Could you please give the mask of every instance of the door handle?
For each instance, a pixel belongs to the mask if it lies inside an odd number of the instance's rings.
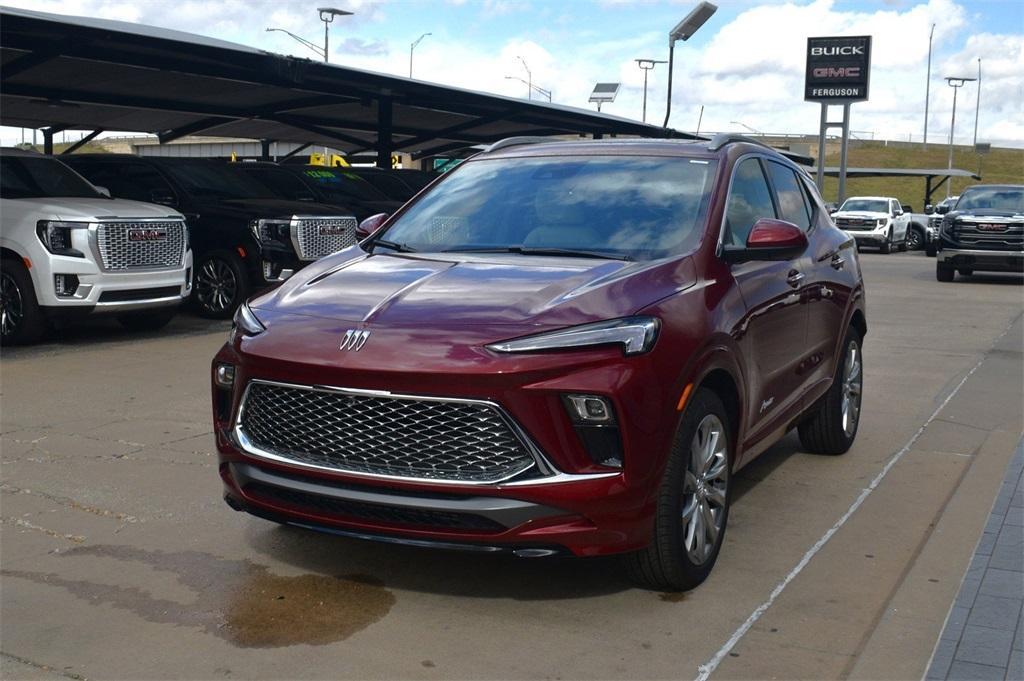
[[[837,270],[843,269],[845,264],[845,258],[841,257],[841,256],[837,254],[832,257],[830,264],[833,268]]]
[[[789,285],[794,287],[798,285],[804,279],[805,275],[800,272],[795,270],[791,270],[788,275],[786,280]]]

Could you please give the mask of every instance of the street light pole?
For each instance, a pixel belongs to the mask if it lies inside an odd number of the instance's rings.
[[[638,66],[644,73],[643,106],[642,121],[646,124],[647,85],[648,87],[648,72],[654,69],[656,64],[668,63],[664,60],[640,59],[634,59]]]
[[[962,87],[967,82],[972,82],[977,79],[972,78],[968,78],[946,77],[947,84],[954,89],[954,95],[949,140],[948,169],[952,169],[953,165],[953,151],[957,95],[958,89]],[[947,199],[951,194],[951,185],[952,181],[951,177],[947,179]]]
[[[423,34],[410,45],[409,70],[409,78],[412,78],[413,74],[413,54],[414,50],[423,39],[428,36],[432,35],[432,33],[428,32]]]
[[[717,10],[717,6],[707,1],[701,3],[695,8],[678,24],[672,30],[669,34],[669,55],[668,62],[669,66],[667,96],[666,114],[663,126],[667,129],[671,112],[671,101],[674,55],[674,46],[676,41],[680,40],[687,41]]]
[[[320,20],[324,22],[324,46],[323,50],[325,63],[329,63],[329,24],[332,23],[336,16],[348,16],[353,14],[352,12],[333,8],[322,7],[318,9]]]
[[[535,91],[547,98],[550,103],[552,100],[552,93],[551,91],[531,83],[519,77],[515,76],[506,75],[504,79],[509,79],[516,80],[527,85],[530,90]]]
[[[978,70],[976,112],[974,130],[974,145],[977,146],[977,140],[978,124],[980,108],[981,73],[981,58],[978,58]]]
[[[924,123],[923,146],[923,151],[927,151],[928,133],[928,116],[930,93],[930,78],[932,55],[932,42],[935,25],[933,22],[929,36],[928,64],[927,68],[926,85],[925,118]]]
[[[528,77],[527,86],[528,84],[528,100],[532,100],[532,93],[533,89],[532,80],[532,74],[525,60],[522,56],[517,56],[517,59],[519,59],[527,73]]]

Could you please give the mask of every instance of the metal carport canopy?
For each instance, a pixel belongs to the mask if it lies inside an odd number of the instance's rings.
[[[847,168],[847,178],[882,177],[921,177],[925,179],[925,185],[924,204],[930,204],[933,193],[945,182],[954,177],[969,178],[976,180],[982,180],[980,175],[967,170],[953,168],[927,169],[895,168]],[[832,177],[837,177],[840,171],[839,167],[826,166],[824,170],[825,175]],[[813,175],[817,169],[812,167],[808,172]],[[939,177],[941,182],[933,185],[933,181]]]
[[[389,165],[394,150],[425,155],[520,135],[627,135],[694,139],[693,135],[583,109],[521,100],[276,54],[245,46],[173,30],[109,20],[67,16],[0,7],[0,125],[34,128],[47,126],[46,135],[69,129],[155,133],[163,143],[185,135],[211,135],[327,145],[348,153],[375,151],[379,165]]]

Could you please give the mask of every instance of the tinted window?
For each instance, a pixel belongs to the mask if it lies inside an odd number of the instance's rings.
[[[809,209],[795,173],[789,168],[777,163],[769,162],[767,165],[776,194],[781,218],[794,224],[806,231],[810,225],[810,214]]]
[[[653,259],[684,251],[699,241],[716,167],[714,161],[679,158],[594,157],[578,158],[546,157],[525,159],[489,159],[464,163],[440,184],[420,199],[388,229],[383,238],[422,251],[522,251],[550,249],[583,250],[601,255],[637,259]]]
[[[323,193],[328,201],[343,203],[347,200],[354,199],[362,201],[389,201],[389,198],[357,175],[353,173],[333,168],[309,166],[301,170],[303,180],[315,187],[319,192]]]
[[[766,180],[759,161],[753,157],[740,162],[735,170],[727,208],[725,232],[722,242],[743,247],[755,222],[761,218],[777,218]]]
[[[399,178],[384,171],[377,172],[360,172],[358,175],[389,197],[395,200],[406,201],[414,195],[414,191]]]
[[[174,198],[174,192],[166,180],[157,169],[148,165],[137,163],[121,166],[121,173],[114,186],[107,187],[114,196],[149,202],[157,199],[166,202],[168,197]]]
[[[214,163],[198,162],[169,163],[164,166],[166,170],[182,187],[185,191],[194,196],[207,198],[228,199],[273,198],[274,194],[262,184],[250,178],[236,169]]]
[[[0,160],[0,196],[11,199],[22,198],[61,197],[92,198],[104,198],[84,179],[62,163],[52,158],[40,157],[2,156]]]
[[[955,207],[956,211],[971,210],[988,210],[1012,212],[1019,214],[1024,214],[1024,187],[975,187],[965,191],[958,200]]]

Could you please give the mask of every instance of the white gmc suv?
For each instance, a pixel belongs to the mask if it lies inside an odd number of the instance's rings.
[[[837,227],[849,233],[856,241],[858,248],[862,246],[877,246],[883,254],[889,253],[895,248],[906,251],[910,214],[905,211],[897,199],[890,197],[851,197],[846,200],[832,216]]]
[[[158,329],[170,321],[180,303],[190,294],[192,259],[184,216],[165,206],[110,198],[102,188],[97,188],[55,158],[28,151],[0,148],[0,341],[4,344],[30,343],[41,336],[50,322],[61,323],[92,313],[113,313],[127,329]]]

